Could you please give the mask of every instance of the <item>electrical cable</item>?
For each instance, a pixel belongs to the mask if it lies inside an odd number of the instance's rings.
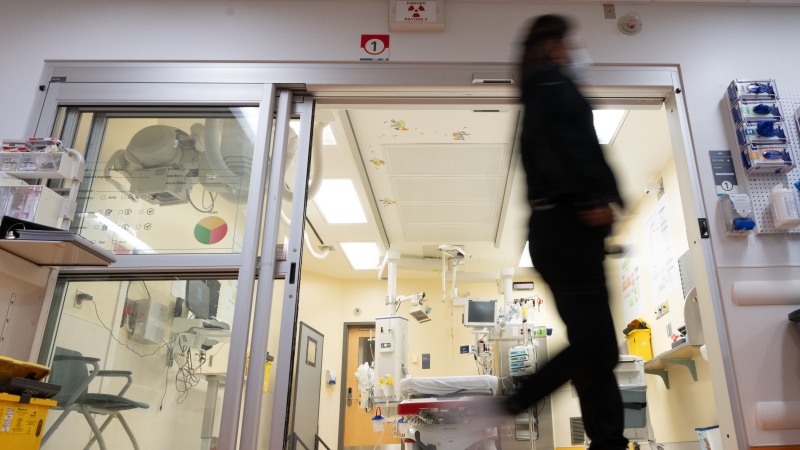
[[[165,372],[165,378],[164,389],[158,410],[159,412],[163,409],[163,405],[166,394],[168,389],[169,375],[170,364],[168,360]],[[169,344],[170,346],[174,345],[175,339],[177,339],[177,335],[173,335],[175,336],[170,340]]]
[[[213,209],[216,198],[212,195],[212,202],[211,206],[205,209],[201,209],[195,204],[191,198],[191,191],[190,187],[187,187],[186,192],[186,197],[191,205],[195,209],[199,212],[204,213],[212,213]],[[208,192],[204,189],[203,195],[201,200],[204,207],[205,201],[205,193]]]
[[[175,403],[182,404],[188,396],[191,389],[200,383],[200,379],[195,373],[204,365],[207,360],[205,356],[201,356],[200,364],[195,368],[191,353],[191,347],[187,346],[180,346],[181,354],[184,358],[184,362],[179,367],[175,377],[175,384],[176,390],[180,393]]]
[[[373,450],[376,450],[379,446],[383,449],[385,449],[385,448],[382,443],[382,440],[385,433],[385,423],[379,439]]]
[[[151,353],[145,354],[141,354],[124,343],[114,336],[113,331],[108,327],[105,324],[100,317],[98,312],[97,307],[93,299],[86,299],[83,301],[87,301],[92,303],[94,307],[94,311],[97,318],[101,325],[110,333],[110,337],[119,344],[123,346],[129,350],[133,353],[140,357],[145,357],[154,355],[163,348],[170,343],[164,341],[164,343]]]
[[[208,209],[210,213],[212,211],[213,211],[216,199],[218,195],[219,194],[215,195],[213,194],[215,193],[208,191],[204,188],[202,197],[201,198],[201,203],[202,207]],[[206,207],[205,203],[206,193],[208,193],[210,198],[211,202],[210,206]]]

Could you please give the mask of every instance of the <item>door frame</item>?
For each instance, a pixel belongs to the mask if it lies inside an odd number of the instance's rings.
[[[342,365],[340,373],[342,374],[340,393],[340,401],[339,418],[338,449],[344,449],[344,440],[345,420],[347,396],[347,385],[346,381],[347,373],[347,360],[349,355],[348,341],[350,328],[367,327],[375,328],[375,322],[364,321],[362,322],[345,322],[343,325],[343,338]]]
[[[87,83],[100,84],[102,89],[93,91],[98,95],[123,92],[134,83],[176,87],[188,83],[195,87],[220,83],[242,86],[271,83],[277,87],[307,93],[320,102],[344,103],[350,101],[372,102],[396,99],[426,103],[456,99],[480,102],[514,101],[518,96],[516,85],[520,77],[516,63],[420,63],[386,62],[379,64],[359,62],[265,62],[261,63],[189,62],[168,62],[47,61],[39,83],[45,90],[37,93],[25,135],[36,135],[37,125],[53,123],[54,117],[45,107],[45,96],[51,91]],[[707,216],[699,179],[697,157],[693,144],[679,65],[597,65],[592,68],[592,82],[584,91],[592,99],[601,93],[604,98],[661,98],[674,113],[669,117],[676,165],[685,176],[679,176],[690,247],[697,270],[705,269],[709,284],[698,285],[699,294],[712,299],[707,313],[713,313],[715,319],[708,333],[720,343],[718,349],[711,346],[711,362],[716,404],[721,427],[737,441],[740,448],[747,447],[746,435],[723,308],[711,241],[699,237],[696,220]],[[289,262],[273,266],[279,276],[289,274],[291,266]],[[302,233],[305,210],[298,221],[292,220],[292,233]],[[295,312],[297,304],[286,289],[283,302]],[[308,157],[311,148],[299,147],[298,156]],[[502,84],[483,84],[480,79],[503,80]],[[281,358],[277,365],[280,373],[282,364],[291,364],[291,358]],[[189,94],[186,99],[187,104],[197,103]],[[296,271],[300,273],[301,259],[297,260]],[[272,429],[279,427],[273,420]]]

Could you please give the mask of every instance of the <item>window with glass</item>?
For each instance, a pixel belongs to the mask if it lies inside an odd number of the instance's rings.
[[[63,387],[55,399],[59,402],[48,418],[43,449],[83,448],[101,436],[107,448],[130,448],[134,439],[140,448],[150,450],[188,448],[214,449],[218,433],[230,344],[231,329],[235,322],[234,313],[237,285],[235,280],[201,279],[146,280],[137,279],[122,281],[78,281],[62,282],[57,300],[62,303],[60,321],[51,350],[51,382]],[[107,419],[110,425],[99,433],[92,431],[93,426],[101,427]],[[122,420],[113,415],[120,412]]]
[[[68,107],[62,109],[57,130],[67,144],[84,153],[87,163],[86,176],[81,186],[73,230],[101,247],[118,254],[179,253],[241,253],[258,113],[257,107],[127,108],[110,108]]]

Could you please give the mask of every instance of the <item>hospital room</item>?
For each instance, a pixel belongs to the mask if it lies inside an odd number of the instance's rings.
[[[528,256],[527,235],[528,206],[518,144],[522,113],[516,104],[387,102],[379,104],[327,102],[316,106],[297,312],[282,311],[283,279],[270,280],[274,294],[264,375],[260,448],[267,448],[275,394],[288,402],[288,440],[297,448],[322,444],[329,449],[567,449],[587,446],[577,394],[568,383],[517,417],[473,417],[468,403],[472,397],[505,395],[569,344],[550,291]],[[626,407],[626,434],[635,448],[697,449],[698,432],[718,425],[695,288],[703,271],[693,269],[683,210],[688,194],[679,187],[687,169],[675,155],[668,108],[660,99],[620,99],[594,102],[595,126],[607,160],[616,174],[624,204],[607,244],[606,276],[621,355],[617,373]],[[92,380],[102,392],[122,391],[133,403],[125,413],[125,426],[113,423],[102,433],[109,448],[126,448],[133,439],[146,449],[216,448],[232,329],[243,321],[234,317],[237,289],[235,274],[220,272],[189,276],[60,281],[54,294],[62,300],[58,324],[52,324],[54,355],[100,357],[103,370],[130,370],[133,380],[114,378]],[[225,139],[242,137],[253,120],[247,109],[113,114],[84,108],[77,132],[78,151],[90,151],[99,116],[106,115],[91,194],[82,197],[82,233],[117,254],[170,251],[233,253],[241,251],[247,191],[218,187],[230,181],[203,175],[203,167],[180,174],[196,188],[170,190],[179,200],[151,208],[136,195],[149,192],[122,169],[135,144],[165,125],[191,136],[216,127]],[[82,412],[51,412],[43,449],[77,448],[93,437]],[[280,353],[282,324],[294,317],[292,354]],[[276,386],[276,363],[290,360],[292,386]],[[291,202],[284,201],[278,242],[289,240]],[[300,120],[292,120],[288,154],[297,146]],[[292,170],[287,169],[283,199],[292,199]],[[176,216],[198,224],[188,234],[175,220]]]

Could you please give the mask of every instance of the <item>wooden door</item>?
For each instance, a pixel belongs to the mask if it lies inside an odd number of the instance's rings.
[[[370,344],[370,339],[374,334],[374,328],[367,328],[363,326],[356,326],[348,328],[347,351],[347,359],[345,381],[348,395],[352,400],[345,399],[344,447],[375,446],[380,440],[380,444],[400,444],[400,438],[392,438],[392,429],[387,424],[381,439],[381,433],[373,431],[373,418],[375,414],[374,409],[369,412],[359,406],[361,393],[358,388],[358,382],[355,374],[359,365],[374,362],[374,340]]]

